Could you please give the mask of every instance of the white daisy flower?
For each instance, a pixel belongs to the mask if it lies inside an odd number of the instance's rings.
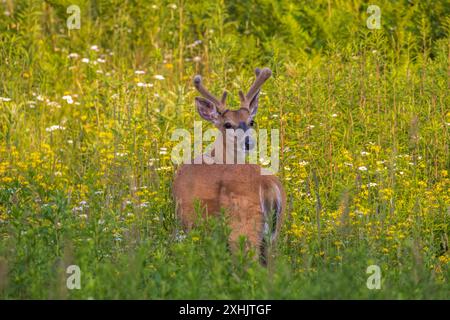
[[[61,98],[64,100],[69,104],[73,104],[74,102],[72,96],[68,95],[66,95]]]
[[[52,132],[56,130],[65,130],[65,127],[63,127],[59,125],[54,125],[45,129],[48,132]]]

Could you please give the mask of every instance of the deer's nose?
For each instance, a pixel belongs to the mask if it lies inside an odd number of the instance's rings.
[[[248,127],[246,123],[242,121],[243,122],[239,122],[238,128],[243,130],[245,133],[248,129]]]

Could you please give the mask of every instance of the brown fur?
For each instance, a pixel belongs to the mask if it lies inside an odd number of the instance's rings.
[[[229,240],[232,250],[236,249],[240,236],[246,236],[249,247],[254,249],[263,256],[267,254],[266,250],[268,245],[267,241],[274,242],[280,230],[286,205],[286,196],[281,183],[277,177],[272,175],[261,175],[261,168],[254,164],[203,164],[184,164],[178,170],[174,181],[173,192],[177,207],[177,214],[186,230],[192,228],[195,224],[198,212],[195,211],[195,204],[198,200],[203,208],[203,215],[218,215],[223,208],[227,216],[231,231]],[[197,109],[202,117],[211,122],[225,135],[226,123],[234,129],[240,124],[244,123],[251,127],[258,105],[258,99],[260,87],[271,75],[271,71],[266,68],[262,70],[256,69],[257,78],[246,96],[240,91],[241,103],[241,108],[237,110],[226,110],[225,105],[226,93],[220,100],[213,96],[203,85],[200,77],[196,77],[194,81],[196,87],[205,98],[196,98]],[[223,151],[225,149],[225,138],[223,144]],[[265,235],[269,229],[271,234]],[[215,154],[213,149],[211,156]]]
[[[280,229],[286,204],[286,197],[279,179],[275,176],[267,175],[260,175],[260,166],[249,164],[233,165],[221,164],[205,165],[185,164],[180,167],[175,178],[173,191],[177,202],[177,213],[184,227],[190,230],[195,224],[196,214],[194,206],[196,199],[204,206],[206,214],[213,215],[219,214],[221,209],[224,208],[231,228],[230,241],[231,248],[235,248],[237,241],[241,235],[246,237],[251,247],[257,249],[261,247],[264,234],[264,216],[263,207],[272,208],[277,196],[274,186],[278,187],[281,195],[281,211],[276,222],[276,230],[277,234]],[[263,199],[260,199],[260,188],[262,189]],[[265,201],[263,206],[261,200]]]

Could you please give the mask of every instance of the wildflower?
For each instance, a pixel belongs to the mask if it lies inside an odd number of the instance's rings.
[[[177,5],[173,3],[171,4],[169,4],[168,7],[173,10],[176,10],[177,9]]]
[[[155,171],[169,171],[173,168],[170,166],[163,166],[155,169],[157,170]]]
[[[309,164],[309,162],[307,161],[303,161],[305,160],[301,161],[300,160],[299,165],[303,167]]]
[[[105,59],[99,58],[98,57],[97,62],[101,63],[105,63],[107,61]]]
[[[137,85],[138,87],[142,87],[146,88],[149,87],[153,87],[153,84],[152,83],[148,83],[138,82]]]
[[[331,115],[331,117],[336,118],[338,115],[335,113]]]
[[[359,169],[357,170],[362,171],[367,171],[367,167],[363,166],[361,166],[357,168]]]
[[[89,206],[86,201],[82,200],[84,201],[80,201],[79,204],[83,207],[89,207]]]
[[[158,80],[164,80],[165,79],[163,75],[155,75],[154,78]]]
[[[196,40],[191,44],[187,45],[188,48],[192,48],[196,46],[201,44],[203,42],[200,40]]]
[[[0,101],[7,102],[11,101],[11,98],[4,97],[0,97]]]
[[[377,183],[371,182],[366,185],[369,187],[376,187],[377,185]]]
[[[344,166],[345,165],[349,167],[353,167],[353,164],[348,162],[344,162]]]
[[[182,232],[178,232],[177,230],[176,234],[175,239],[179,242],[183,241],[186,237],[186,235]]]
[[[49,101],[47,98],[46,104],[47,106],[52,107],[61,108],[61,105],[57,102],[53,101]]]
[[[439,260],[442,264],[446,264],[450,262],[450,257],[444,255],[440,255],[442,256],[439,256],[438,260],[439,258]]]
[[[81,211],[83,210],[83,207],[81,206],[77,207],[75,207],[71,210],[74,212]]]
[[[201,61],[201,57],[199,56],[195,56],[193,59],[193,61],[197,63]]]
[[[98,46],[97,45],[93,45],[89,48],[92,50],[98,52],[99,50]]]
[[[136,70],[135,73],[137,75],[141,75],[145,74],[145,71],[141,70]]]
[[[67,100],[65,101],[69,104],[73,104],[74,100],[73,102],[72,96],[68,95],[66,95],[62,97],[63,100]]]
[[[79,54],[75,53],[70,53],[68,56],[69,59],[75,59],[79,58]]]
[[[313,125],[309,125],[308,124],[307,129],[312,129],[316,127]]]
[[[115,155],[118,157],[123,157],[127,156],[127,153],[123,153],[117,152]]]
[[[140,208],[144,208],[148,207],[148,202],[144,202],[139,205]]]
[[[364,156],[370,155],[370,153],[365,151],[361,151],[361,155]]]
[[[83,58],[81,61],[84,63],[89,63],[90,61],[90,59],[88,58]]]
[[[54,125],[45,129],[48,132],[52,132],[56,130],[65,130],[65,127],[63,127],[58,125]]]

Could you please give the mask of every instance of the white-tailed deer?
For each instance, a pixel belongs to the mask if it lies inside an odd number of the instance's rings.
[[[184,164],[178,169],[174,182],[173,191],[177,206],[177,214],[185,228],[189,229],[194,226],[197,215],[195,211],[195,204],[198,200],[207,214],[212,215],[220,213],[224,209],[229,222],[231,231],[229,240],[232,251],[234,250],[241,235],[246,237],[248,245],[259,253],[262,262],[266,262],[268,241],[274,242],[280,230],[286,203],[286,197],[282,185],[277,177],[273,175],[261,175],[261,167],[255,164],[230,164],[226,159],[230,149],[233,153],[230,158],[236,159],[236,151],[239,152],[237,141],[233,139],[233,148],[226,148],[227,139],[216,139],[214,150],[209,154],[202,155],[201,161],[193,161],[199,164]],[[213,123],[218,130],[222,133],[221,137],[227,136],[226,131],[240,129],[245,132],[253,127],[258,105],[260,89],[263,84],[271,75],[271,69],[256,69],[256,79],[246,95],[240,90],[239,94],[241,102],[240,108],[236,110],[226,109],[226,90],[220,101],[203,86],[201,77],[197,75],[194,79],[194,85],[203,97],[196,97],[195,101],[198,112],[203,119]],[[255,144],[252,138],[247,135],[243,144],[244,153],[253,148]],[[217,157],[217,151],[220,147],[220,156],[223,160],[210,165],[206,158]]]

